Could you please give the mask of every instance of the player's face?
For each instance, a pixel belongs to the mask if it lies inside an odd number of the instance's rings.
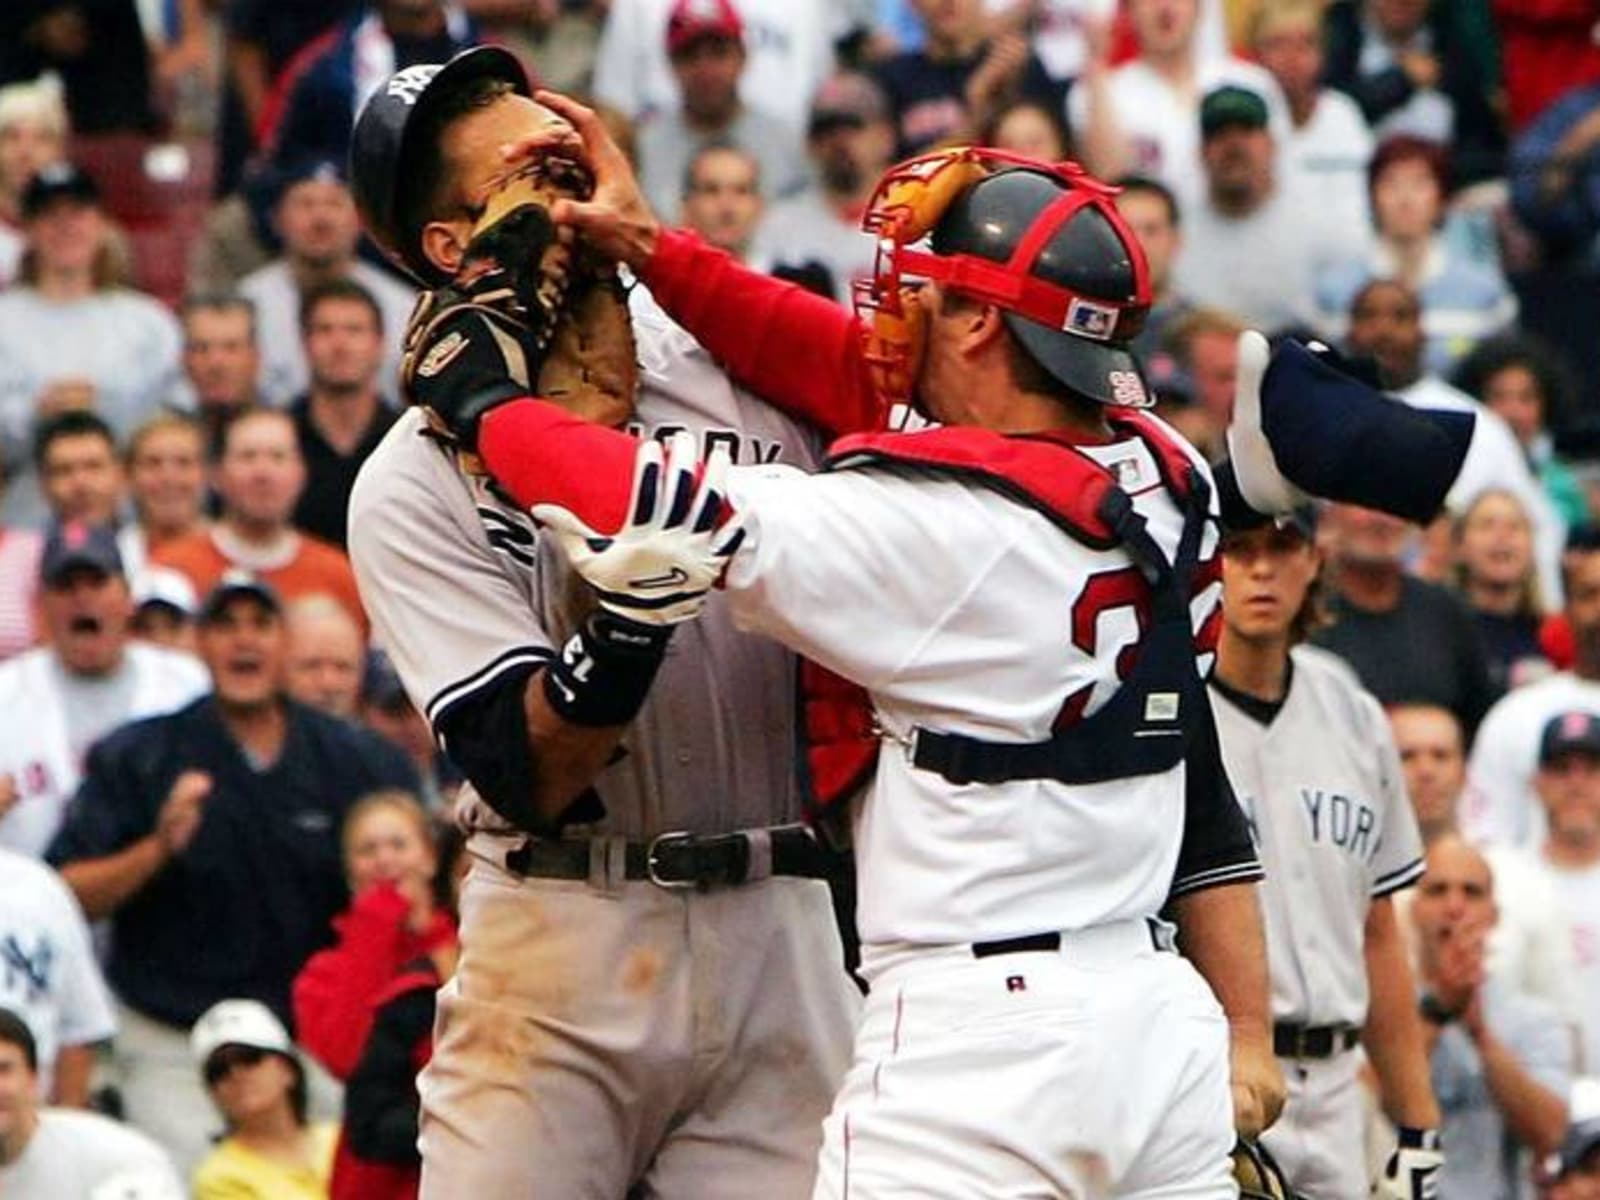
[[[336,615],[320,614],[296,617],[290,621],[286,668],[287,690],[294,699],[337,716],[352,718],[358,709],[364,650],[359,630],[351,619]]]
[[[1130,0],[1129,16],[1143,54],[1159,57],[1166,57],[1182,52],[1190,45],[1198,16],[1198,0]]]
[[[358,893],[378,883],[405,880],[426,884],[432,880],[437,865],[434,851],[413,813],[393,806],[384,805],[366,810],[345,837],[346,867],[351,892]]]
[[[254,393],[260,366],[260,355],[253,336],[250,316],[242,311],[196,309],[185,320],[184,368],[202,410],[232,408],[247,404]]]
[[[277,225],[290,258],[315,266],[333,265],[347,259],[355,250],[360,230],[358,214],[348,188],[337,180],[309,179],[293,185],[282,198],[277,211]]]
[[[306,356],[313,385],[333,393],[365,392],[375,387],[383,359],[384,346],[378,315],[362,301],[328,297],[312,310],[304,335]]]
[[[1586,846],[1600,844],[1600,758],[1590,753],[1577,751],[1561,755],[1550,763],[1541,765],[1536,776],[1536,786],[1544,806],[1551,837],[1558,842]]]
[[[1392,387],[1405,387],[1415,381],[1419,374],[1423,341],[1420,304],[1405,287],[1390,283],[1378,283],[1369,286],[1360,293],[1352,309],[1349,336],[1350,348],[1358,354],[1369,355],[1376,360],[1385,384]]]
[[[53,515],[62,522],[78,520],[97,525],[115,525],[124,490],[124,474],[114,447],[100,434],[86,433],[56,438],[49,447],[42,463],[41,482]]]
[[[756,163],[743,153],[729,150],[719,150],[700,154],[693,171],[691,184],[683,202],[684,223],[698,232],[713,245],[740,258],[747,249],[763,211]]]
[[[1441,216],[1443,201],[1436,178],[1425,163],[1417,159],[1403,159],[1390,164],[1374,181],[1372,195],[1375,219],[1380,233],[1387,237],[1410,241],[1431,235]]]
[[[1501,369],[1489,378],[1484,387],[1483,402],[1507,422],[1519,440],[1526,446],[1539,434],[1543,427],[1545,401],[1542,388],[1531,370],[1521,365],[1512,365]]]
[[[1223,612],[1228,631],[1248,641],[1277,641],[1288,637],[1321,564],[1315,546],[1297,530],[1268,527],[1228,535],[1223,542]]]
[[[267,528],[287,524],[305,482],[305,469],[292,422],[281,412],[254,414],[230,426],[216,473],[216,487],[223,500],[227,515],[247,524]]]
[[[133,501],[142,523],[161,529],[187,529],[198,519],[203,506],[205,490],[205,467],[202,435],[198,430],[185,427],[169,427],[145,435],[129,460],[129,483]]]
[[[215,694],[224,706],[237,709],[257,709],[276,703],[282,690],[285,634],[282,618],[257,599],[240,595],[229,601],[223,610],[201,624],[197,639],[200,655],[211,675]]]
[[[1533,572],[1533,546],[1531,525],[1520,502],[1509,493],[1491,492],[1483,495],[1471,506],[1461,522],[1458,550],[1458,557],[1469,582],[1478,582],[1497,587],[1522,586]]]
[[[8,1142],[14,1134],[28,1128],[33,1120],[36,1106],[35,1097],[38,1076],[27,1064],[22,1048],[9,1043],[0,1043],[0,1142]]]
[[[1166,290],[1172,265],[1179,247],[1179,233],[1166,204],[1160,196],[1146,191],[1127,191],[1117,197],[1116,203],[1120,212],[1133,230],[1146,254],[1151,274],[1152,287],[1158,296]],[[1232,378],[1226,384],[1231,404]]]
[[[738,84],[745,65],[745,51],[739,42],[720,37],[700,38],[671,58],[671,66],[678,81],[685,111],[692,118],[706,122],[720,122],[734,113],[738,102]]]
[[[1408,793],[1425,838],[1447,829],[1453,824],[1456,804],[1465,782],[1465,761],[1460,727],[1452,714],[1443,708],[1417,705],[1396,707],[1389,712],[1391,726],[1401,761]]]
[[[1493,926],[1496,917],[1491,872],[1481,854],[1456,836],[1439,839],[1429,850],[1426,862],[1426,872],[1418,887],[1413,909],[1413,918],[1423,943],[1424,954],[1430,956],[1442,942],[1450,938],[1482,932]]]
[[[1311,96],[1319,86],[1323,63],[1323,54],[1319,28],[1314,20],[1299,14],[1272,21],[1263,31],[1255,46],[1259,61],[1272,74],[1286,94],[1292,97]]]

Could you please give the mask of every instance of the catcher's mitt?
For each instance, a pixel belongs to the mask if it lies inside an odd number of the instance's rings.
[[[1234,1178],[1239,1187],[1241,1200],[1300,1200],[1290,1188],[1281,1170],[1268,1152],[1256,1141],[1242,1137],[1237,1140],[1232,1156]]]
[[[427,409],[434,430],[470,452],[475,442],[477,420],[494,405],[519,395],[538,394],[589,420],[619,426],[632,415],[637,379],[634,344],[626,297],[613,269],[578,249],[570,232],[555,225],[549,211],[558,198],[586,198],[591,186],[588,172],[573,160],[550,153],[509,177],[489,198],[474,230],[460,269],[449,285],[424,293],[412,315],[404,343],[402,382],[407,399]]]

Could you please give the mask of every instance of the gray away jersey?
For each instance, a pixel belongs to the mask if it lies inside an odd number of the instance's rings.
[[[424,436],[421,412],[405,412],[361,469],[350,503],[350,551],[364,604],[414,703],[432,722],[449,706],[515,666],[551,658],[590,609],[586,589],[524,511],[494,496],[484,480],[465,476],[435,441]],[[722,595],[715,595],[701,618],[678,628],[646,705],[622,741],[623,756],[603,771],[594,784],[608,810],[601,831],[641,837],[672,830],[716,832],[797,820],[795,671],[793,657],[777,643],[735,631]],[[657,436],[684,427],[700,436],[702,452],[723,441],[736,463],[783,462],[811,470],[819,448],[816,433],[733,386],[702,348],[658,308],[643,287],[633,288],[631,303],[641,365],[638,429]],[[467,829],[506,829],[505,823],[468,786],[459,812]]]

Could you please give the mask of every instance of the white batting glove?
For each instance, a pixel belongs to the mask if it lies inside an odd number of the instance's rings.
[[[1378,1187],[1378,1195],[1384,1200],[1435,1200],[1437,1193],[1437,1174],[1445,1163],[1437,1131],[1401,1128],[1397,1148],[1390,1158]]]
[[[567,508],[553,504],[535,505],[530,514],[551,532],[577,572],[596,590],[603,608],[628,620],[656,626],[680,624],[698,615],[745,533],[727,498],[725,482],[730,460],[724,447],[714,449],[697,481],[698,458],[693,435],[679,432],[665,449],[656,438],[642,441],[637,452],[628,520],[613,535],[595,532]]]
[[[1247,331],[1238,338],[1238,364],[1233,412],[1226,438],[1240,493],[1251,508],[1265,515],[1283,515],[1306,503],[1309,496],[1283,476],[1262,426],[1261,411],[1261,383],[1271,357],[1269,343],[1259,332]]]

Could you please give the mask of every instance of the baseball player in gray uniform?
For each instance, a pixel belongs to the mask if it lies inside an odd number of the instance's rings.
[[[817,844],[797,826],[795,660],[774,643],[738,634],[716,600],[699,623],[642,643],[610,626],[529,518],[430,434],[423,412],[408,410],[363,467],[351,500],[351,554],[367,609],[410,694],[469,781],[459,809],[473,861],[461,893],[461,964],[440,995],[433,1059],[420,1078],[424,1197],[791,1197],[809,1195],[824,1114],[847,1062],[860,997],[847,976]],[[408,138],[445,135],[459,121],[487,155],[542,119],[511,56],[485,47],[438,67],[408,68],[381,85],[358,123],[353,154],[357,189],[385,211],[386,193],[405,186]],[[732,386],[701,348],[635,287],[631,305],[642,370],[636,432],[685,430],[740,462],[813,463],[814,434]],[[426,259],[400,217],[371,231],[424,279],[453,265]],[[478,90],[481,101],[450,108],[456,90]]]
[[[1274,1044],[1289,1086],[1284,1113],[1263,1138],[1296,1190],[1315,1200],[1358,1200],[1369,1196],[1358,1044],[1364,1044],[1388,1114],[1401,1131],[1379,1194],[1409,1200],[1431,1195],[1438,1166],[1438,1110],[1432,1095],[1415,991],[1390,896],[1422,876],[1421,843],[1385,715],[1341,661],[1297,644],[1315,612],[1314,583],[1319,567],[1312,510],[1304,508],[1272,523],[1236,517],[1223,540],[1223,626],[1210,683],[1226,770],[1251,822],[1267,877],[1262,889],[1272,993]]]

